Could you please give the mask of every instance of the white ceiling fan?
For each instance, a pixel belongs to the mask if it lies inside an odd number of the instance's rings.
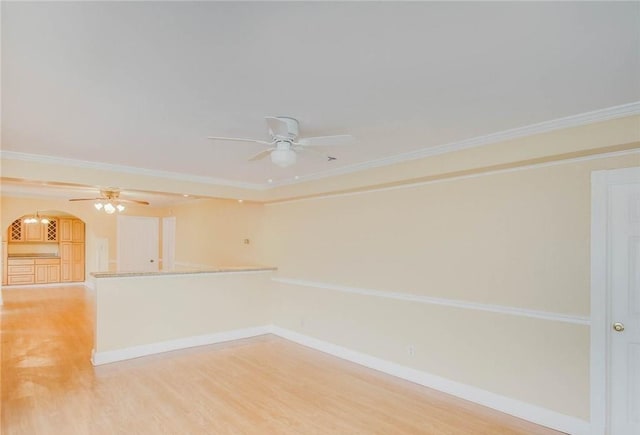
[[[207,138],[214,140],[227,141],[234,141],[258,143],[270,147],[247,159],[250,161],[260,160],[270,154],[273,163],[281,167],[285,167],[293,165],[296,161],[296,152],[309,151],[326,157],[329,161],[336,160],[336,157],[330,156],[312,148],[318,146],[329,146],[346,145],[354,142],[355,138],[350,135],[341,135],[310,137],[299,137],[299,124],[296,119],[289,117],[265,117],[267,124],[271,141],[266,141],[254,139],[223,137],[218,137],[212,136]]]

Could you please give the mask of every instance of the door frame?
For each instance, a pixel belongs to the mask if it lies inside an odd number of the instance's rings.
[[[170,217],[163,217],[161,222],[162,224],[162,258],[161,262],[162,266],[162,270],[170,270],[174,268],[175,264],[175,245],[176,223],[176,219],[175,215]]]
[[[591,433],[595,435],[603,435],[609,432],[609,374],[610,357],[609,326],[611,322],[611,290],[608,284],[608,262],[610,256],[608,234],[609,190],[611,186],[623,184],[640,183],[640,166],[620,169],[592,171],[591,176],[591,283],[590,382],[590,407]]]

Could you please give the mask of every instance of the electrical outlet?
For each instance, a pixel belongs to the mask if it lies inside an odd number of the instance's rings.
[[[411,345],[410,345],[408,346],[407,347],[407,354],[411,357],[415,356],[415,346]]]

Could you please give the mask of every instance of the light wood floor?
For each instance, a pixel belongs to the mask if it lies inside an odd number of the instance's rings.
[[[480,406],[341,360],[270,335],[231,343],[201,347],[96,367],[89,363],[92,338],[91,294],[78,287],[5,290],[1,318],[2,352],[0,380],[2,384],[1,434],[65,434],[386,434],[551,434],[555,432]]]

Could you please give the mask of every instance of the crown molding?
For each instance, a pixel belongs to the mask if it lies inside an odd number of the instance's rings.
[[[322,179],[390,165],[428,157],[482,146],[543,133],[631,116],[640,115],[640,100],[631,103],[565,117],[502,131],[459,141],[420,149],[387,157],[302,176],[297,180],[289,180],[275,181],[268,186],[272,188],[295,184],[302,182]]]
[[[42,155],[0,150],[0,158],[8,160],[19,160],[40,163],[118,172],[204,184],[231,187],[252,190],[265,191],[279,187],[332,177],[424,158],[482,146],[543,133],[631,116],[640,115],[640,101],[588,112],[506,130],[450,143],[423,148],[413,151],[302,176],[297,179],[275,180],[271,183],[255,183],[241,182],[218,178],[127,166]]]
[[[189,174],[166,171],[148,169],[129,166],[90,161],[79,160],[59,157],[2,150],[0,156],[1,160],[17,160],[37,163],[58,165],[79,168],[100,170],[169,179],[202,184],[222,186],[254,190],[265,190],[271,186],[267,184],[247,183],[211,177],[193,175]]]
[[[517,172],[533,169],[603,159],[629,155],[636,155],[640,154],[640,149],[636,148],[634,149],[624,150],[585,156],[526,165],[494,170],[488,170],[470,174],[438,178],[429,180],[395,185],[384,187],[368,188],[364,188],[360,190],[340,193],[330,193],[287,199],[273,200],[265,203],[266,206],[274,206],[298,202],[319,200],[333,198],[354,196],[373,193],[411,188],[435,184],[488,176],[499,174]]]

